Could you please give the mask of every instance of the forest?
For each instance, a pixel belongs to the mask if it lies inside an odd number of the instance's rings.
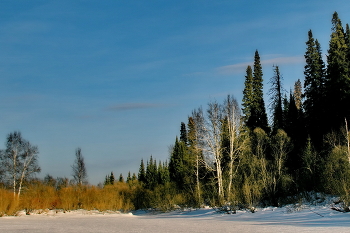
[[[141,160],[138,174],[129,174],[125,180],[122,174],[117,178],[112,172],[107,174],[104,180],[97,186],[88,184],[84,158],[80,148],[75,151],[76,159],[72,167],[73,179],[59,177],[55,178],[48,174],[44,179],[39,179],[35,176],[40,170],[38,163],[38,148],[23,138],[20,132],[10,133],[7,138],[6,147],[0,154],[0,216],[15,215],[17,211],[24,209],[28,213],[33,210],[60,209],[67,211],[77,209],[115,210],[126,211],[138,209],[148,209],[166,211],[186,207],[213,206],[230,210],[247,209],[254,213],[256,206],[279,206],[298,201],[298,198],[311,192],[318,192],[340,196],[345,211],[350,211],[350,138],[348,124],[350,117],[350,31],[348,23],[344,28],[336,11],[332,18],[332,25],[329,46],[326,56],[322,55],[321,45],[310,30],[307,35],[305,56],[304,80],[295,80],[294,89],[287,92],[283,86],[283,79],[278,65],[273,66],[274,75],[269,80],[269,95],[265,99],[263,88],[263,75],[259,52],[255,51],[253,65],[246,68],[242,103],[241,107],[233,95],[228,95],[222,103],[210,101],[205,108],[200,107],[193,110],[185,121],[179,123],[179,133],[170,149],[169,159],[165,161],[158,161],[151,156],[147,161]]]

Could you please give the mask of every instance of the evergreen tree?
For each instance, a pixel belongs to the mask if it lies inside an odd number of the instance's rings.
[[[146,188],[153,190],[156,186],[158,183],[158,172],[157,167],[156,160],[153,160],[153,158],[151,155],[149,162],[147,162],[146,175],[145,174],[146,184]]]
[[[347,46],[347,54],[348,68],[348,72],[349,72],[348,76],[350,76],[350,31],[349,24],[346,24],[345,37],[345,42]]]
[[[142,158],[141,161],[141,162],[138,175],[138,180],[141,182],[145,183],[146,181],[146,175],[144,163]]]
[[[307,136],[302,108],[298,109],[295,99],[296,99],[294,93],[299,93],[291,90],[290,92],[290,96],[287,109],[285,119],[285,131],[291,139],[293,146],[287,158],[286,165],[296,182],[299,176],[299,171],[302,165],[301,159]],[[295,86],[299,85],[297,81]]]
[[[284,129],[283,115],[282,100],[283,100],[282,95],[283,88],[282,87],[282,81],[281,83],[282,78],[280,74],[279,67],[275,65],[274,70],[274,75],[271,79],[270,82],[272,86],[269,92],[271,101],[271,108],[273,120],[272,129],[273,127],[273,132],[276,133],[278,129]]]
[[[115,180],[115,178],[113,173],[112,171],[109,177],[109,184],[113,185]]]
[[[186,126],[184,122],[181,122],[180,137],[180,141],[184,142],[185,145],[187,145],[187,131]]]
[[[253,80],[252,81],[252,100],[250,106],[250,112],[251,112],[247,122],[247,126],[252,129],[259,127],[268,132],[269,131],[267,117],[264,100],[263,97],[263,75],[262,68],[258,51],[256,50],[254,58]]]
[[[187,154],[186,148],[184,144],[184,142],[178,140],[177,136],[175,142],[173,149],[170,159],[169,166],[170,180],[177,184],[178,189],[183,189],[185,184],[185,176],[187,176],[188,175],[186,171],[186,166],[185,166]]]
[[[131,177],[132,181],[136,181],[137,179],[137,177],[135,173],[133,173],[132,178]]]
[[[121,172],[119,178],[119,182],[120,182],[124,183],[124,179],[122,173]]]
[[[250,119],[251,115],[253,100],[253,75],[251,66],[248,66],[246,70],[246,73],[243,94],[242,107],[243,105],[242,111],[244,116],[243,117],[245,124],[248,125],[248,120]]]
[[[107,174],[104,181],[104,186],[111,184],[110,183],[109,177]]]
[[[316,147],[320,147],[322,143],[323,137],[324,127],[325,121],[324,117],[325,113],[324,111],[325,103],[325,65],[322,59],[321,47],[317,40],[314,39],[311,29],[308,33],[308,41],[306,42],[307,48],[305,55],[304,55],[306,62],[304,73],[305,77],[304,86],[304,94],[305,100],[303,104],[305,113],[306,125],[309,134]]]
[[[326,97],[326,112],[328,127],[327,125],[327,130],[338,130],[343,124],[345,118],[350,119],[350,108],[347,107],[350,100],[350,90],[349,67],[349,61],[347,60],[348,52],[349,48],[346,42],[346,37],[342,25],[341,21],[338,16],[337,12],[334,12],[332,20],[332,31],[331,38],[329,43],[329,47],[327,59],[327,75],[326,84],[327,88]]]
[[[131,180],[131,175],[130,171],[128,172],[127,181],[125,182],[129,183]]]
[[[170,178],[168,166],[166,162],[164,163],[159,162],[158,169],[158,184],[164,185],[169,182],[170,182]]]
[[[288,119],[289,103],[290,105],[289,100],[286,93],[285,92],[283,99],[283,123],[287,133],[289,132],[287,132],[288,124]]]

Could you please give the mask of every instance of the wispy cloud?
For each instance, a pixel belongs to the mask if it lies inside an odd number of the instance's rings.
[[[156,108],[161,106],[160,104],[144,103],[124,103],[122,104],[118,104],[111,106],[110,106],[105,110],[110,111],[125,111],[130,110],[141,109]]]
[[[252,63],[250,62],[246,62],[244,63],[239,63],[231,65],[224,66],[217,68],[217,71],[221,74],[227,75],[229,74],[240,73],[244,72],[248,65],[252,65]]]
[[[278,57],[267,59],[262,59],[261,62],[262,65],[274,65],[291,64],[295,64],[302,63],[305,61],[303,56],[294,56],[290,57]],[[217,68],[217,72],[221,74],[226,75],[240,73],[246,72],[245,71],[248,65],[253,65],[253,62],[243,62],[245,63],[240,63],[224,66]]]
[[[305,58],[302,56],[294,56],[292,57],[278,57],[270,59],[260,61],[264,65],[273,65],[290,64],[296,64],[305,62]]]

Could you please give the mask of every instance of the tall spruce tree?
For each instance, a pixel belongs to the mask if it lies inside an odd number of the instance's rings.
[[[325,121],[326,121],[324,112],[325,100],[325,65],[322,59],[321,47],[318,41],[313,38],[311,29],[308,33],[308,41],[306,42],[307,48],[305,55],[306,64],[304,68],[304,73],[305,77],[304,82],[304,94],[305,100],[303,104],[305,113],[305,117],[307,130],[310,137],[315,146],[319,148],[321,146],[323,138]]]
[[[174,182],[177,186],[179,189],[183,189],[185,185],[185,180],[186,176],[188,176],[187,170],[188,170],[186,166],[187,164],[186,157],[187,159],[187,152],[186,147],[183,141],[179,141],[177,137],[176,138],[175,143],[173,149],[170,159],[169,166],[170,180]]]
[[[150,156],[150,160],[147,163],[146,173],[145,177],[146,181],[146,186],[147,188],[152,190],[157,186],[158,182],[158,172],[156,160],[154,160],[152,156]]]
[[[243,117],[246,126],[252,130],[259,127],[268,132],[269,130],[267,117],[263,95],[263,75],[262,68],[258,51],[256,50],[254,58],[254,64],[253,69],[249,65],[246,70],[245,83],[245,87],[243,91],[242,110],[244,116]]]
[[[252,83],[252,101],[250,109],[251,111],[250,116],[247,122],[248,127],[252,129],[259,127],[263,129],[264,131],[269,132],[268,122],[263,95],[263,75],[261,63],[259,54],[257,50],[256,50],[254,58],[253,78]]]
[[[284,123],[283,119],[284,119],[283,115],[282,100],[283,102],[282,93],[283,90],[282,85],[282,77],[280,74],[279,68],[278,66],[274,66],[274,75],[271,79],[270,81],[271,85],[270,91],[269,91],[271,102],[271,109],[273,120],[272,128],[274,133],[276,133],[278,129],[284,129]]]
[[[295,181],[297,181],[299,174],[299,170],[301,167],[301,157],[303,152],[302,150],[305,144],[307,136],[305,126],[303,115],[302,108],[298,109],[298,105],[295,100],[296,99],[295,94],[299,92],[291,89],[287,108],[285,111],[286,114],[285,119],[285,131],[291,139],[294,146],[291,150],[287,158],[286,165],[293,176]],[[296,81],[295,87],[299,85]]]
[[[138,180],[141,182],[145,183],[146,181],[146,174],[145,167],[143,159],[141,159],[140,168],[139,166]]]
[[[122,173],[120,173],[119,180],[118,181],[122,183],[124,183],[124,179]]]
[[[249,64],[246,70],[246,73],[243,93],[242,106],[243,106],[242,111],[244,116],[243,117],[245,124],[248,125],[248,122],[251,116],[251,112],[253,101],[253,73],[252,69],[250,65]]]
[[[167,162],[163,163],[160,161],[159,160],[158,171],[158,184],[164,185],[169,182],[170,182],[170,178],[169,171],[168,167]]]
[[[348,48],[347,49],[347,56],[348,66],[348,70],[349,74],[348,74],[350,77],[350,31],[349,24],[346,24],[345,37],[345,41]]]
[[[327,59],[328,66],[327,67],[327,75],[326,84],[327,88],[326,97],[326,113],[328,126],[327,129],[330,130],[338,130],[344,123],[344,118],[350,119],[350,108],[347,107],[350,100],[350,90],[349,67],[349,62],[347,58],[348,52],[348,46],[346,42],[346,36],[343,29],[341,21],[338,16],[337,12],[334,12],[332,20],[332,30]]]
[[[109,184],[113,185],[115,180],[115,178],[113,173],[112,171],[109,177]]]
[[[129,170],[126,182],[129,183],[131,180],[131,174]]]
[[[187,139],[187,133],[186,124],[183,122],[181,122],[180,137],[180,141],[184,142],[184,143],[186,146],[188,142]]]

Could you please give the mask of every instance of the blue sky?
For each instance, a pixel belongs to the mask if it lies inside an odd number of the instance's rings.
[[[0,143],[4,149],[7,134],[16,130],[21,131],[23,137],[39,147],[39,162],[42,169],[41,178],[49,173],[55,177],[64,176],[71,178],[71,166],[74,161],[75,149],[80,146],[86,161],[89,180],[93,185],[103,181],[105,176],[112,171],[118,176],[120,172],[126,176],[128,171],[137,172],[141,159],[148,159],[150,155],[163,161],[169,157],[168,148],[174,141],[179,132],[181,121],[187,122],[187,118],[193,109],[206,105],[211,100],[222,101],[229,93],[241,101],[246,66],[253,63],[254,52],[257,48],[262,60],[266,93],[269,89],[268,81],[273,74],[272,65],[279,65],[285,89],[289,90],[297,79],[303,79],[304,56],[308,30],[312,29],[315,37],[320,41],[324,53],[327,52],[333,11],[337,11],[344,25],[349,22],[350,2],[337,0],[271,1],[124,1],[5,1],[0,1]]]

